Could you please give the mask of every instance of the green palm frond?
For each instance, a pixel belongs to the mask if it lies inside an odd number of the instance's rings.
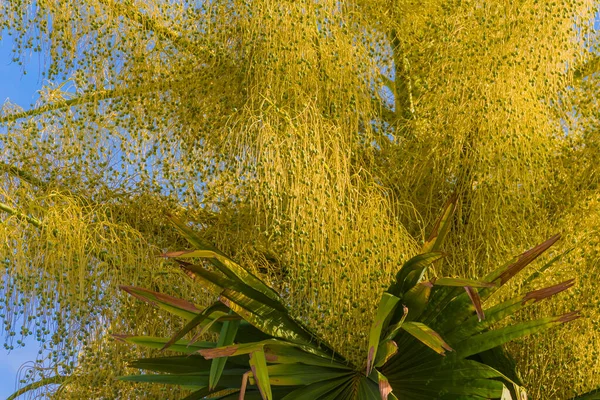
[[[406,399],[413,400],[437,398],[449,399],[482,398],[522,399],[525,393],[509,363],[501,362],[506,355],[499,347],[511,340],[543,331],[579,317],[577,311],[497,328],[497,323],[527,306],[572,287],[573,280],[529,292],[489,307],[486,302],[492,294],[558,240],[556,236],[515,258],[480,280],[444,277],[425,281],[427,270],[445,256],[438,251],[451,223],[457,200],[454,196],[446,205],[421,253],[407,261],[397,274],[395,280],[383,294],[368,336],[369,342],[365,365],[354,365],[307,327],[291,315],[280,296],[259,278],[219,251],[204,244],[186,224],[172,216],[171,221],[197,250],[165,253],[164,257],[205,260],[214,268],[210,270],[203,265],[179,261],[180,266],[196,277],[201,285],[218,296],[218,302],[202,310],[188,302],[140,288],[122,287],[125,291],[140,299],[164,309],[188,321],[184,328],[169,339],[121,335],[116,337],[124,341],[153,348],[168,348],[188,355],[145,359],[130,362],[130,367],[159,373],[121,377],[127,381],[175,384],[195,391],[188,398],[251,399],[329,399],[333,400]],[[217,343],[196,341],[207,330],[220,334]],[[182,338],[193,330],[201,330],[189,341]],[[489,362],[494,354],[498,362]]]

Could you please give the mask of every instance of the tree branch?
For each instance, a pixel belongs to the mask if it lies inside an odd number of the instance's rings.
[[[47,188],[48,184],[40,179],[23,170],[0,161],[0,168],[13,175],[34,186],[41,188]]]
[[[87,103],[93,101],[101,101],[116,97],[123,92],[117,88],[112,90],[105,90],[83,95],[82,96],[58,102],[51,103],[35,108],[21,112],[10,114],[0,117],[0,124],[8,122],[13,122],[20,119],[41,114],[50,111],[68,108],[74,106]]]
[[[31,224],[37,228],[39,228],[42,226],[42,222],[39,220],[35,218],[28,216],[13,208],[3,203],[0,203],[0,210],[8,213],[12,215],[13,215],[19,219],[24,220]]]

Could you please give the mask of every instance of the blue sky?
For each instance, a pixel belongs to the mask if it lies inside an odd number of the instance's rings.
[[[27,75],[22,74],[22,66],[11,62],[12,56],[12,44],[9,36],[4,36],[0,43],[0,103],[4,103],[8,97],[12,102],[26,109],[37,99],[37,92],[41,87],[41,80],[39,72],[39,64],[35,55],[26,66]],[[16,390],[18,370],[23,363],[35,360],[38,350],[38,343],[32,339],[26,341],[26,346],[9,352],[0,346],[0,399],[5,399]],[[4,132],[0,128],[0,134]]]

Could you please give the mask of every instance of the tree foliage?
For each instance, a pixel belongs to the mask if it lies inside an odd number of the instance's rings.
[[[457,398],[527,399],[511,358],[506,355],[501,346],[511,340],[540,332],[579,318],[578,311],[502,327],[498,323],[529,305],[573,287],[573,279],[548,287],[535,290],[487,308],[486,300],[557,241],[557,235],[516,257],[479,280],[446,277],[424,281],[423,277],[432,264],[443,258],[443,253],[431,250],[440,248],[451,224],[457,198],[453,197],[446,205],[419,254],[409,260],[401,267],[391,285],[383,294],[369,332],[367,363],[355,364],[346,359],[325,341],[291,316],[279,296],[259,278],[217,250],[211,249],[178,219],[171,219],[195,250],[164,253],[163,257],[180,258],[178,262],[198,283],[219,297],[214,304],[201,311],[189,302],[142,288],[129,286],[121,288],[134,297],[187,319],[186,326],[169,339],[143,336],[117,335],[118,340],[141,346],[171,348],[188,356],[146,358],[130,362],[129,367],[162,373],[124,376],[119,379],[135,382],[173,384],[188,387],[194,391],[188,398],[206,397],[223,399],[250,398],[365,400]],[[220,334],[217,342],[196,342],[197,338],[210,329]],[[182,339],[188,332],[201,328],[190,341]],[[186,262],[180,259],[200,259],[200,265]]]
[[[214,299],[190,286],[184,275],[155,257],[162,249],[179,247],[179,238],[165,223],[164,212],[184,213],[203,237],[280,289],[294,314],[353,360],[359,360],[367,346],[366,330],[375,315],[375,303],[401,264],[416,252],[444,199],[453,191],[461,198],[447,242],[448,261],[429,272],[433,275],[481,276],[504,258],[558,230],[567,234],[561,250],[576,248],[549,267],[550,284],[568,274],[578,276],[578,290],[564,296],[561,306],[541,305],[529,312],[555,314],[583,306],[585,318],[565,330],[548,333],[543,341],[526,340],[511,347],[533,396],[563,398],[600,384],[598,309],[600,299],[592,283],[598,280],[598,212],[596,114],[596,33],[592,26],[597,4],[591,1],[547,2],[446,0],[416,1],[125,1],[107,0],[61,1],[0,1],[0,27],[15,43],[15,59],[26,70],[29,57],[42,55],[44,87],[38,102],[27,110],[7,101],[0,112],[3,180],[0,194],[4,219],[0,227],[4,265],[1,310],[9,349],[23,335],[35,335],[46,347],[44,366],[75,373],[72,396],[111,397],[127,388],[111,381],[125,369],[124,361],[139,356],[106,339],[106,332],[139,330],[142,334],[164,336],[178,323],[165,314],[156,319],[117,292],[118,284],[135,285],[189,299],[206,306]],[[499,293],[499,299],[515,289],[514,285]]]

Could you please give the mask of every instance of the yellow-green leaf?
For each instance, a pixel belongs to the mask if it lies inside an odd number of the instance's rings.
[[[370,374],[374,364],[382,332],[387,326],[400,299],[390,293],[384,292],[380,301],[377,311],[375,319],[371,326],[369,338],[366,375]]]
[[[224,322],[221,331],[217,345],[217,347],[228,346],[234,342],[240,322],[238,319],[233,321],[228,321]],[[226,363],[227,357],[217,358],[212,360],[209,377],[209,388],[214,389],[218,383]]]
[[[451,351],[453,350],[441,337],[437,332],[422,323],[416,322],[404,322],[401,329],[403,329],[418,340],[439,354],[444,355],[446,351]]]
[[[271,386],[269,380],[269,375],[267,367],[265,355],[262,350],[258,350],[251,353],[249,362],[252,372],[253,377],[257,385],[262,396],[263,400],[272,400],[272,395]]]

